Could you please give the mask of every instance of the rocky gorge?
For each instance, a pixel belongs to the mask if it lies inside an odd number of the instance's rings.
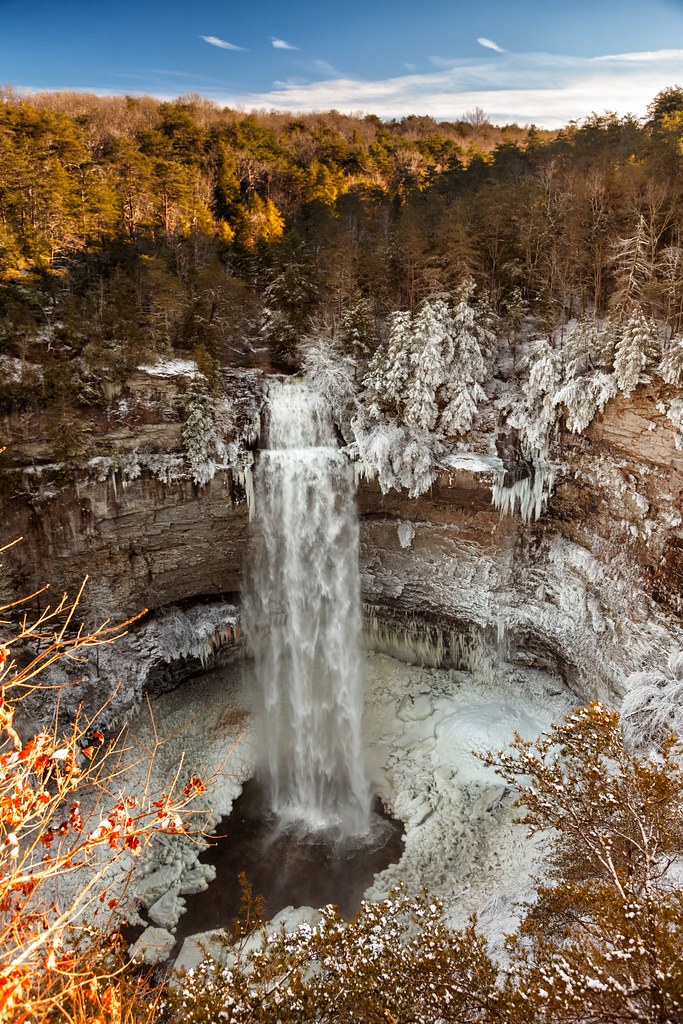
[[[572,707],[597,698],[618,708],[633,676],[645,668],[663,673],[681,646],[681,502],[683,454],[667,411],[671,390],[655,379],[611,400],[580,435],[563,429],[551,469],[522,460],[509,434],[491,435],[479,451],[457,450],[444,458],[430,490],[415,499],[359,474],[360,568],[367,658],[364,739],[371,787],[406,828],[403,857],[377,877],[368,895],[379,899],[399,880],[419,889],[424,882],[451,901],[451,921],[461,926],[474,909],[494,939],[517,924],[513,906],[528,886],[543,849],[526,843],[501,785],[472,765],[469,751],[509,743],[515,728],[532,738]],[[232,411],[233,438],[242,437],[240,454],[203,484],[191,479],[184,462],[181,408],[188,384],[188,366],[171,365],[167,371],[141,367],[126,394],[112,395],[109,406],[89,419],[89,462],[68,474],[51,460],[48,423],[5,420],[9,459],[2,502],[6,536],[24,539],[5,553],[3,603],[35,591],[48,580],[51,592],[76,591],[86,574],[89,578],[80,611],[89,626],[150,610],[116,643],[76,669],[84,684],[64,690],[63,708],[82,702],[93,711],[109,700],[105,715],[111,725],[130,723],[143,745],[151,727],[141,706],[146,693],[152,697],[154,714],[174,738],[154,770],[158,786],[188,750],[210,771],[221,772],[225,754],[247,730],[212,798],[211,828],[226,814],[259,760],[252,675],[244,665],[240,609],[250,547],[251,463],[258,458],[259,421],[269,381],[259,370],[232,374],[222,383]],[[138,950],[150,960],[169,955],[186,896],[210,885],[215,870],[172,836],[136,865],[139,912],[127,916],[146,928]],[[44,722],[51,713],[49,702],[28,704],[34,722]],[[189,938],[177,966],[194,965],[198,949]],[[533,508],[548,503],[536,519]]]

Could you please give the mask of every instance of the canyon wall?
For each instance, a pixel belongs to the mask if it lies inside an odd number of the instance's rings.
[[[662,661],[683,644],[680,614],[683,589],[681,506],[683,459],[673,426],[663,412],[667,391],[654,383],[611,401],[583,435],[563,435],[556,487],[545,513],[537,522],[525,524],[516,516],[503,518],[490,500],[496,472],[486,462],[441,473],[430,492],[415,500],[394,491],[383,496],[375,482],[359,485],[362,584],[371,634],[380,647],[404,637],[406,649],[419,650],[419,635],[430,634],[441,661],[456,660],[463,653],[456,636],[483,637],[510,659],[556,669],[582,698],[616,698],[628,673]],[[250,529],[244,491],[229,470],[220,470],[206,487],[182,478],[165,484],[145,470],[127,483],[113,462],[97,479],[90,470],[79,470],[75,482],[41,484],[39,471],[24,464],[41,456],[40,442],[32,438],[15,445],[13,474],[20,484],[1,498],[5,539],[23,536],[23,542],[5,553],[1,592],[6,601],[50,581],[52,591],[75,590],[85,573],[90,576],[83,610],[88,621],[131,614],[147,606],[160,621],[170,607],[227,598],[239,594]],[[100,452],[112,445],[178,452],[181,426],[172,420],[175,386],[166,381],[159,414],[100,430]]]

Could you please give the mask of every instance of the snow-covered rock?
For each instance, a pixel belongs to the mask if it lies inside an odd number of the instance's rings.
[[[168,931],[161,927],[148,927],[136,941],[129,951],[130,960],[143,961],[148,964],[152,964],[165,961],[168,957],[175,942],[174,936]]]
[[[178,956],[174,962],[173,970],[180,974],[195,970],[202,962],[208,956],[218,961],[224,960],[225,954],[225,929],[213,929],[205,932],[195,934],[186,938],[183,943]]]

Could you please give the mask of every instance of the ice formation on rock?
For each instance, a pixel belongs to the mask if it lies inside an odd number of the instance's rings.
[[[500,510],[502,516],[514,515],[518,506],[520,515],[524,523],[538,520],[543,512],[553,489],[557,467],[539,462],[534,462],[532,474],[518,480],[508,486],[504,483],[503,473],[492,489],[492,499],[494,506]]]
[[[268,448],[261,452],[254,476],[256,503],[253,558],[247,605],[249,634],[265,702],[265,744],[272,807],[283,820],[301,821],[312,827],[336,826],[349,835],[367,830],[370,799],[364,772],[361,740],[363,681],[357,518],[354,504],[352,472],[347,459],[337,448],[331,416],[324,400],[299,380],[273,385],[269,403]]]

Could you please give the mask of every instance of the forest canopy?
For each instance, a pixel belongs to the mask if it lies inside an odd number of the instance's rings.
[[[316,325],[349,335],[349,310],[364,299],[364,351],[375,348],[390,312],[416,309],[427,296],[452,294],[469,277],[498,312],[531,314],[551,332],[570,318],[638,305],[645,315],[662,321],[670,337],[680,329],[683,304],[681,281],[683,90],[673,86],[654,98],[646,121],[605,113],[552,132],[514,125],[495,127],[480,113],[450,123],[417,116],[384,122],[374,115],[249,113],[218,107],[195,94],[167,103],[147,97],[99,97],[76,93],[21,95],[5,88],[0,108],[0,347],[6,354],[51,368],[32,398],[49,405],[65,376],[64,364],[80,360],[100,379],[123,380],[141,360],[174,350],[192,352],[199,347],[222,364],[249,362],[260,343],[278,360],[291,358],[294,342]]]

